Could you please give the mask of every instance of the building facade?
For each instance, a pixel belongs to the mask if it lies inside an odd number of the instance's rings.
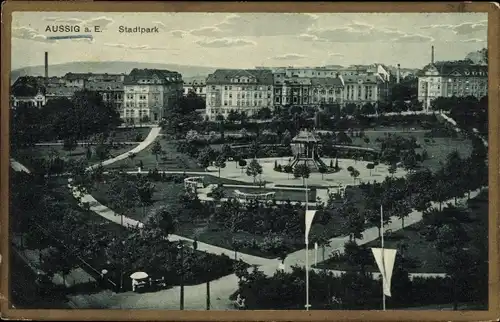
[[[105,104],[109,104],[121,113],[123,110],[123,103],[124,89],[122,81],[116,81],[112,80],[108,81],[87,81],[84,88],[90,91],[95,91],[101,95]]]
[[[206,81],[203,79],[192,79],[194,80],[185,81],[183,84],[183,95],[185,96],[189,94],[190,93],[194,93],[199,96],[205,99],[206,99]]]
[[[344,77],[343,104],[355,104],[359,107],[367,103],[370,103],[375,105],[379,102],[383,102],[387,100],[388,90],[388,82],[384,81],[380,75],[350,75]]]
[[[91,82],[123,82],[126,74],[119,74],[97,73],[66,73],[62,78],[64,81],[64,85],[68,87],[76,87],[82,89],[86,87],[86,83]]]
[[[158,122],[166,115],[166,111],[179,103],[179,100],[183,93],[183,83],[181,74],[173,71],[154,69],[133,69],[130,73],[124,77],[123,86],[124,95],[123,98],[123,108],[120,112],[121,117],[126,121],[140,122],[147,121]]]
[[[231,110],[251,116],[259,110],[266,107],[272,109],[273,105],[273,75],[271,70],[265,69],[241,70],[223,69],[219,69],[207,77],[206,86],[206,116],[211,120],[215,120],[218,114],[226,118]]]
[[[342,105],[342,94],[344,82],[341,76],[337,74],[333,77],[312,78],[296,77],[288,77],[283,73],[276,73],[274,80],[274,106],[281,106],[297,105],[306,106],[315,106],[319,107],[323,104],[337,104]]]
[[[473,96],[479,98],[488,95],[488,66],[482,65],[475,65],[462,63],[448,62],[436,62],[425,66],[418,76],[418,100],[422,103],[425,110],[429,110],[432,106],[432,101],[439,97],[450,97],[454,96],[459,97]]]

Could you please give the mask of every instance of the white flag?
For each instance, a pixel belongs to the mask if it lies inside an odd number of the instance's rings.
[[[318,244],[319,243],[315,242],[314,246],[316,253],[318,250]]]
[[[316,210],[306,210],[305,215],[305,239],[307,245],[308,243],[308,238],[310,229],[316,212]]]
[[[371,248],[376,261],[378,267],[382,276],[383,284],[383,290],[384,294],[390,297],[391,295],[391,281],[394,264],[397,250],[393,249]]]

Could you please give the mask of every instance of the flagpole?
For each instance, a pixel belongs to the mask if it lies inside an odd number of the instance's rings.
[[[382,266],[385,267],[384,260],[384,227],[383,212],[383,208],[382,203],[380,209],[381,229],[381,252]],[[382,299],[383,309],[385,312],[386,308],[386,303],[385,288],[384,290],[385,284],[385,278],[384,274],[380,274],[382,275]]]
[[[309,249],[308,244],[309,246],[308,236],[308,232],[306,232],[305,240],[306,250],[306,306],[306,311],[309,311],[309,305],[310,307],[309,300],[309,262],[308,255]],[[307,182],[307,178],[304,178],[306,199],[305,204],[306,213],[307,215],[308,207],[308,195]]]

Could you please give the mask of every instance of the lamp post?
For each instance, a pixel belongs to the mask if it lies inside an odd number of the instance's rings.
[[[181,265],[180,274],[181,272],[180,279],[180,310],[184,310],[184,251],[183,246],[182,244],[178,244],[177,248],[180,250],[180,259]]]

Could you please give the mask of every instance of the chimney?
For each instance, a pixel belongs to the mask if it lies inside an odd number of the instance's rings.
[[[396,77],[397,79],[396,81],[399,85],[400,81],[400,64],[397,64],[397,73]]]
[[[434,46],[432,46],[431,49],[431,63],[434,64]]]
[[[45,52],[45,58],[44,62],[45,72],[45,79],[47,82],[48,78],[48,52]]]

